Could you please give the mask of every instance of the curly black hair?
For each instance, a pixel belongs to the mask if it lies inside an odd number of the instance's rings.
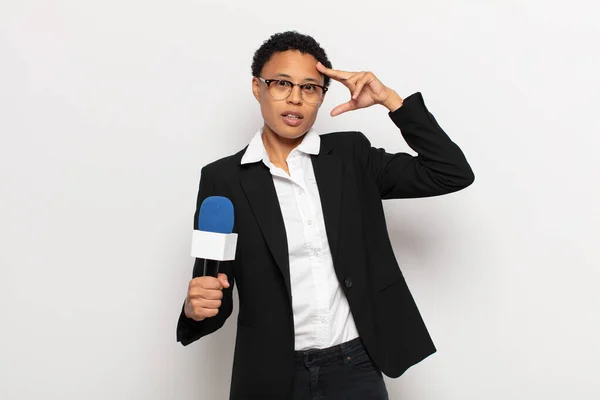
[[[282,52],[289,50],[297,50],[303,53],[312,55],[318,61],[328,68],[333,68],[325,52],[318,42],[310,36],[299,33],[295,31],[285,31],[287,32],[277,33],[273,35],[263,43],[259,49],[255,52],[251,68],[253,76],[258,77],[261,73],[264,66],[275,53]],[[325,75],[324,86],[328,87],[331,79]]]

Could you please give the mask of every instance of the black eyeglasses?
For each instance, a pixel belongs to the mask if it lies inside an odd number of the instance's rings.
[[[294,86],[299,86],[301,90],[301,97],[306,103],[313,104],[319,103],[328,89],[327,87],[311,83],[296,84],[287,80],[271,79],[266,79],[262,77],[256,77],[268,86],[271,97],[276,100],[282,100],[287,98],[291,93]]]

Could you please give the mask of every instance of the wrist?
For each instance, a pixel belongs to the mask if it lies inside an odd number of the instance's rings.
[[[190,314],[190,308],[189,299],[190,298],[186,297],[184,303],[184,313],[187,318],[190,318],[189,312]]]
[[[381,104],[385,107],[391,112],[395,111],[403,105],[403,100],[394,90],[390,89],[389,90],[389,94],[387,97]]]
[[[190,302],[189,299],[189,297],[186,297],[184,304],[184,312],[185,316],[189,319],[195,320],[194,315],[195,317],[193,307]]]

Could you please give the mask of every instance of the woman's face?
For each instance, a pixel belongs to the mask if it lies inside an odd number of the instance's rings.
[[[309,104],[302,97],[300,87],[295,85],[287,98],[279,100],[273,98],[266,83],[254,77],[252,84],[253,94],[259,102],[265,125],[264,129],[268,130],[284,139],[296,139],[301,137],[313,126],[324,97],[316,104]],[[261,72],[261,77],[265,79],[272,79],[285,80],[297,84],[310,83],[320,85],[324,85],[324,77],[316,68],[317,61],[312,55],[302,53],[296,50],[290,50],[283,52],[275,53],[265,64]],[[277,85],[277,81],[270,84]]]

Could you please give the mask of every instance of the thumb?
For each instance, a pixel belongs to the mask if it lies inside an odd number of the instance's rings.
[[[229,288],[230,285],[228,281],[227,275],[223,273],[219,273],[218,276],[218,278],[224,288]]]
[[[331,116],[334,117],[343,113],[350,111],[355,110],[358,108],[355,100],[353,99],[345,103],[339,105],[334,108],[330,113]]]

